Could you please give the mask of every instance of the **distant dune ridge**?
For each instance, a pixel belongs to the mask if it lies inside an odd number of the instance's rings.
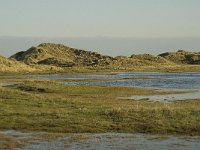
[[[20,52],[10,57],[11,59],[15,59],[16,60],[21,61],[27,64],[39,64],[52,65],[62,67],[82,66],[91,66],[112,61],[114,59],[111,57],[102,55],[96,52],[86,51],[68,47],[61,44],[44,43],[37,46],[38,47],[33,47],[28,50],[24,52]]]
[[[180,64],[200,64],[200,52],[189,52],[184,50],[180,50],[176,52],[169,52],[158,55],[170,61]]]
[[[174,52],[169,52],[161,54],[156,56],[149,54],[132,55],[129,57],[125,56],[121,56],[113,57],[100,54],[96,52],[82,50],[65,46],[66,45],[58,44],[48,43],[44,43],[34,47],[32,47],[26,51],[22,51],[17,53],[13,55],[9,58],[7,58],[0,56],[0,72],[8,71],[15,72],[22,71],[26,71],[31,72],[37,70],[43,71],[48,70],[62,70],[67,68],[78,67],[104,68],[117,69],[122,69],[126,68],[130,69],[135,67],[148,66],[169,66],[182,65],[180,64],[187,65],[196,65],[200,64],[200,52],[192,52],[181,50]]]
[[[25,64],[17,61],[15,60],[10,60],[2,56],[0,56],[0,72],[20,72],[27,71],[25,72],[29,71],[31,72],[36,70],[36,69]]]
[[[16,72],[14,73],[19,72],[17,73],[23,72],[30,73],[28,72],[41,71],[48,71],[50,70],[59,71],[63,69],[55,66],[41,65],[34,64],[36,65],[29,64],[31,65],[29,65],[24,63],[16,60],[7,58],[0,55],[0,72]]]

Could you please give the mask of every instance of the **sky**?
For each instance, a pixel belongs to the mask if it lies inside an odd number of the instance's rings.
[[[179,49],[190,49],[194,51],[200,51],[200,45],[198,43],[200,39],[200,0],[0,0],[0,54],[8,56],[18,51],[26,50],[33,45],[39,44],[43,42],[53,42],[65,44],[74,47],[102,52],[111,55],[129,55],[135,53],[146,52],[154,54]]]

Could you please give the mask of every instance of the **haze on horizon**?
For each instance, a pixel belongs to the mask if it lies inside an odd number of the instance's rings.
[[[199,43],[200,39],[200,1],[198,0],[122,0],[72,0],[5,0],[7,1],[1,0],[0,11],[1,24],[0,27],[0,54],[2,55],[9,56],[18,51],[26,50],[30,47],[45,42],[52,42],[59,43],[83,49],[98,51],[98,52],[114,56],[119,55],[128,55],[142,53],[147,53],[158,54],[167,51],[174,51],[180,49],[188,49],[194,51],[200,51],[200,45]]]

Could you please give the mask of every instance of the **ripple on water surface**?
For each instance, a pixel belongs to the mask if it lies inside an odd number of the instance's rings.
[[[48,75],[50,76],[43,75],[31,76],[34,77],[39,78],[60,79],[110,79],[112,80],[104,81],[86,81],[66,82],[63,83],[67,84],[78,84],[91,85],[110,86],[114,86],[135,87],[141,87],[150,88],[176,90],[191,90],[191,92],[190,93],[182,94],[175,94],[161,95],[147,96],[149,97],[143,96],[134,96],[130,99],[144,99],[162,101],[181,100],[192,99],[196,99],[200,98],[200,73],[198,72],[193,72],[173,73],[169,73],[147,72],[127,72],[125,73],[119,73],[112,75],[58,75]]]

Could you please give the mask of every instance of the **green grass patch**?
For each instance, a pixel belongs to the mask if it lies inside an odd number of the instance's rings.
[[[0,130],[8,130],[41,131],[67,133],[75,133],[118,132],[140,133],[179,134],[193,134],[200,135],[200,100],[181,101],[172,103],[149,102],[145,101],[121,100],[117,97],[124,97],[134,95],[146,95],[157,94],[162,91],[156,91],[149,89],[145,89],[121,87],[112,87],[83,85],[65,85],[57,83],[54,81],[44,81],[31,79],[30,81],[26,80],[16,85],[4,87],[0,87]]]

